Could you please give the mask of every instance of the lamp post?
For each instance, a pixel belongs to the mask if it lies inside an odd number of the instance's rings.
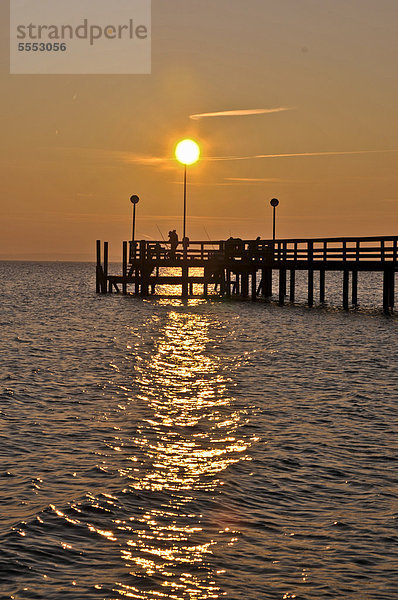
[[[184,139],[177,144],[175,151],[175,155],[178,161],[179,162],[184,165],[184,185],[183,224],[183,242],[186,237],[186,215],[187,193],[187,165],[191,165],[198,161],[200,154],[200,149],[197,143],[190,139]]]
[[[131,240],[134,244],[135,238],[135,230],[136,210],[136,205],[137,205],[139,201],[139,197],[136,195],[131,195],[130,200],[133,205],[133,209],[132,228],[132,240]]]
[[[273,240],[275,243],[276,233],[276,228],[275,230],[276,222],[276,208],[279,204],[279,200],[275,198],[273,198],[270,202],[270,204],[273,208]]]

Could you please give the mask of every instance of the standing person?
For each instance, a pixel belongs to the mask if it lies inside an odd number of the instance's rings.
[[[173,231],[169,231],[170,254],[170,258],[175,259],[176,255],[175,256],[176,249],[178,245],[179,240],[178,239],[178,235],[175,230],[171,230]]]

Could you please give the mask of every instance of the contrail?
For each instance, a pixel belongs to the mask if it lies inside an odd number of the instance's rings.
[[[190,119],[197,120],[204,118],[215,117],[247,116],[254,115],[276,113],[285,111],[294,110],[294,107],[276,107],[274,108],[249,109],[239,110],[221,111],[217,112],[201,113],[190,115]]]

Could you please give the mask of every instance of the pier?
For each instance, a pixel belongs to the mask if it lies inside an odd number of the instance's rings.
[[[395,299],[395,274],[398,268],[398,235],[375,237],[313,238],[309,239],[243,240],[236,238],[220,241],[191,241],[185,248],[180,242],[175,252],[171,251],[169,243],[162,241],[146,241],[122,242],[122,269],[120,274],[109,274],[109,255],[108,242],[96,241],[96,292],[105,294],[114,292],[124,294],[131,293],[137,296],[148,296],[156,293],[161,285],[176,286],[178,295],[183,298],[214,295],[221,297],[247,300],[270,299],[273,294],[273,272],[278,272],[278,300],[280,305],[295,301],[296,281],[296,271],[303,271],[307,273],[308,288],[307,303],[310,308],[315,304],[314,273],[319,273],[319,303],[325,303],[325,280],[329,271],[342,272],[342,305],[344,309],[358,305],[358,272],[383,272],[383,283],[380,292],[384,313],[389,314],[393,311]]]

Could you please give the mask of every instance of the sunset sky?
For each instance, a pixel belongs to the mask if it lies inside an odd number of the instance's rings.
[[[4,1],[1,6],[1,111],[2,121],[0,258],[28,258],[84,260],[93,258],[95,238],[110,241],[113,257],[119,257],[121,240],[130,238],[131,226],[130,195],[138,193],[137,238],[158,239],[172,228],[182,233],[182,168],[173,158],[175,143],[188,135],[200,142],[203,159],[188,170],[188,234],[191,239],[268,236],[272,235],[270,198],[279,197],[277,236],[282,237],[398,234],[398,2],[392,0],[152,0],[152,75],[86,76],[53,75],[43,76],[9,75],[8,10]]]

